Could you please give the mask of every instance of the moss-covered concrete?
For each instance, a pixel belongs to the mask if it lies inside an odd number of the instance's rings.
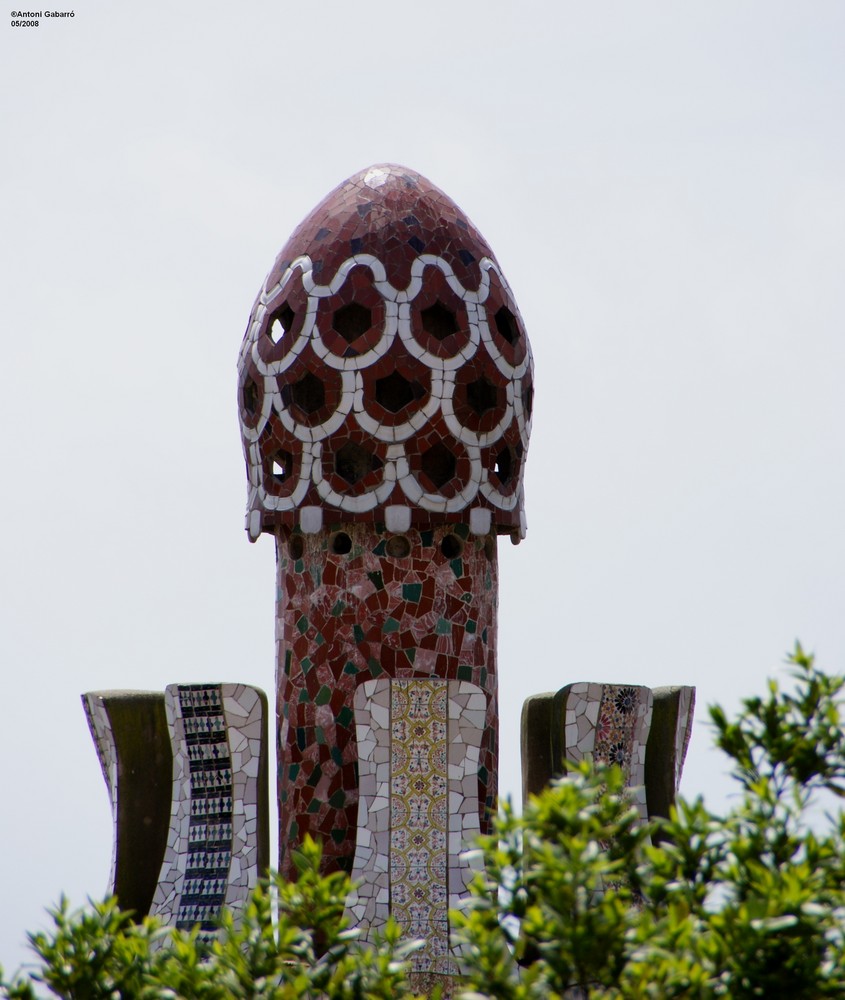
[[[172,752],[165,710],[163,693],[138,691],[106,691],[95,693],[102,698],[110,720],[117,754],[115,893],[122,908],[133,910],[138,919],[149,912],[164,856],[169,829],[172,793]]]

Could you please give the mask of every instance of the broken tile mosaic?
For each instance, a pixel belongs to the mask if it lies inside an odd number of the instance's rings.
[[[307,508],[329,509],[344,520],[384,523],[386,506],[408,506],[415,524],[477,521],[480,513],[487,515],[483,530],[524,536],[523,469],[530,431],[534,376],[531,350],[513,295],[488,244],[449,197],[416,172],[393,165],[379,165],[352,176],[327,197],[292,234],[265,280],[250,316],[239,362],[239,413],[249,481],[247,528],[252,539],[281,525],[303,525]]]
[[[350,870],[354,856],[357,824],[359,751],[355,729],[354,702],[356,689],[365,682],[384,677],[427,677],[470,682],[484,692],[484,730],[474,780],[485,832],[496,800],[497,740],[496,632],[498,571],[494,539],[471,535],[466,525],[445,526],[393,536],[377,527],[352,523],[312,535],[292,534],[280,529],[277,544],[278,602],[277,606],[279,779],[281,871],[292,875],[290,851],[306,832],[323,840],[326,866]],[[390,543],[398,537],[407,542],[398,555],[389,555]],[[348,551],[335,551],[339,533],[348,538]]]
[[[379,165],[357,173],[328,195],[295,230],[272,267],[253,306],[239,359],[239,412],[248,479],[247,530],[252,541],[265,531],[275,536],[277,552],[277,696],[281,873],[293,876],[292,850],[307,833],[322,841],[324,868],[366,873],[351,909],[363,925],[380,921],[387,907],[410,933],[426,939],[416,973],[444,975],[455,970],[448,934],[448,907],[466,894],[467,869],[456,859],[474,831],[489,832],[496,806],[498,737],[496,651],[498,577],[496,535],[507,534],[517,544],[525,535],[523,476],[531,426],[534,361],[515,299],[488,244],[453,201],[418,173],[396,165]]]
[[[260,845],[263,806],[266,744],[266,697],[257,689],[244,685],[224,684],[220,685],[171,685],[165,691],[165,703],[173,746],[173,786],[170,833],[151,912],[166,922],[187,930],[198,924],[203,937],[213,937],[223,905],[239,912],[266,865]]]
[[[476,867],[469,850],[480,830],[477,774],[488,700],[479,687],[465,681],[387,678],[362,682],[354,694],[358,744],[360,788],[357,847],[352,877],[356,884],[347,904],[348,913],[367,941],[378,935],[390,914],[410,938],[421,938],[425,944],[413,957],[413,971],[448,975],[458,974],[460,952],[451,940],[448,911],[465,897]]]
[[[575,762],[589,758],[597,763],[616,764],[623,770],[633,799],[644,821],[648,818],[645,787],[645,758],[652,712],[652,694],[649,688],[638,686],[613,685],[583,682],[565,686],[555,698],[557,719],[561,719],[565,743],[557,757]]]

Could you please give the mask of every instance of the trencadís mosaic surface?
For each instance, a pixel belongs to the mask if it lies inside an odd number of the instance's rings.
[[[413,971],[450,976],[459,972],[459,953],[450,938],[448,911],[466,894],[475,869],[470,851],[481,828],[476,778],[487,709],[485,693],[469,682],[434,679],[382,679],[363,682],[356,690],[355,710],[359,752],[360,789],[357,848],[352,877],[356,884],[347,906],[353,925],[362,928],[364,940],[373,940],[391,914],[409,938],[422,939],[425,945],[413,956]]]
[[[614,685],[582,682],[565,686],[557,695],[555,701],[562,717],[565,746],[559,758],[577,762],[589,757],[597,763],[618,765],[624,773],[634,801],[644,821],[648,819],[645,784],[646,751],[652,714],[652,694],[650,689],[642,686]]]
[[[213,934],[223,904],[239,911],[257,880],[269,868],[269,844],[267,698],[261,690],[242,684],[170,685],[165,692],[131,691],[100,691],[83,694],[83,704],[105,778],[114,817],[114,842],[109,892],[117,895],[121,906],[141,917],[151,912],[167,923],[187,930],[198,924],[205,935]]]
[[[185,931],[198,924],[204,937],[214,936],[223,905],[240,911],[267,863],[261,856],[261,829],[266,777],[266,697],[257,689],[245,685],[225,684],[217,685],[170,685],[164,695],[173,746],[173,786],[170,831],[151,913]]]
[[[530,346],[511,290],[487,243],[455,203],[421,175],[396,165],[379,165],[351,176],[310,213],[286,243],[260,290],[249,320],[239,362],[239,414],[249,477],[247,525],[251,539],[280,525],[318,531],[322,519],[387,523],[396,529],[447,522],[470,523],[473,531],[525,534],[522,485],[533,401],[533,372]]]
[[[293,872],[289,851],[306,832],[323,841],[326,866],[350,870],[355,850],[358,809],[359,750],[356,739],[354,698],[359,685],[381,678],[434,678],[469,682],[485,693],[485,723],[475,775],[476,794],[482,808],[482,830],[489,831],[489,812],[495,808],[497,765],[496,635],[498,575],[495,538],[473,536],[464,524],[393,534],[380,525],[350,524],[311,535],[296,534],[278,539],[278,658],[280,868],[289,875]]]
[[[526,533],[523,486],[534,392],[532,353],[513,294],[487,242],[449,197],[413,170],[389,164],[371,167],[346,180],[310,213],[288,240],[267,276],[252,309],[239,359],[239,415],[248,476],[247,528],[250,539],[273,533],[277,551],[277,696],[281,873],[293,877],[292,850],[307,833],[322,841],[324,870],[356,870],[363,880],[348,908],[365,933],[391,912],[412,936],[426,940],[415,974],[448,978],[457,968],[449,939],[447,910],[465,893],[468,870],[458,859],[469,831],[489,832],[496,806],[498,735],[496,644],[498,591],[497,536],[505,533],[518,543]]]
[[[634,685],[606,684],[582,682],[565,686],[556,692],[529,696],[523,706],[521,728],[523,799],[538,793],[563,772],[562,762],[589,759],[602,763],[620,765],[642,817],[668,817],[676,800],[693,722],[696,689],[688,686],[677,686],[650,688]]]

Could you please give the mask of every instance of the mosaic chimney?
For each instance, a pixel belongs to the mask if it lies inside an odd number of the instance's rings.
[[[307,832],[323,842],[325,869],[352,871],[371,883],[349,907],[365,923],[390,908],[399,921],[432,941],[427,969],[450,971],[442,946],[447,906],[462,892],[466,874],[456,858],[475,833],[489,831],[497,793],[497,536],[519,542],[525,534],[523,475],[531,423],[533,370],[530,346],[512,292],[487,242],[450,198],[413,170],[389,164],[367,168],[338,186],[300,224],[277,257],[253,305],[239,359],[239,412],[249,482],[246,528],[252,542],[265,532],[275,539],[277,558],[277,695],[281,871],[293,875],[291,851]]]

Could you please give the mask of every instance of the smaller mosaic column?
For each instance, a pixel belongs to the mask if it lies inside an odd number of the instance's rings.
[[[655,815],[667,815],[677,793],[691,729],[694,705],[694,687],[679,687],[650,689],[642,686],[577,683],[566,686],[558,691],[529,697],[523,706],[522,729],[523,799],[540,792],[561,773],[563,760],[576,762],[588,758],[598,763],[617,764],[622,768],[643,820]]]
[[[391,913],[409,938],[422,938],[425,946],[413,957],[414,988],[428,992],[438,983],[448,990],[452,984],[443,978],[459,974],[459,954],[450,941],[448,912],[465,897],[476,867],[466,854],[480,832],[478,773],[487,706],[486,693],[470,682],[435,679],[383,679],[364,681],[355,692],[355,715],[359,761],[359,801],[357,845],[352,878],[357,884],[346,905],[354,925],[363,929],[364,940],[373,940]]]
[[[185,931],[198,924],[203,938],[213,937],[223,905],[237,911],[243,907],[250,892],[269,865],[269,832],[267,798],[267,699],[261,690],[243,685],[225,684],[217,685],[171,685],[166,689],[165,700],[173,747],[172,802],[167,846],[151,913]]]
[[[147,915],[151,906],[167,842],[170,811],[172,757],[163,692],[110,690],[84,693],[81,698],[108,791],[114,826],[111,866],[107,894],[116,895],[122,908],[133,912],[138,921]]]

